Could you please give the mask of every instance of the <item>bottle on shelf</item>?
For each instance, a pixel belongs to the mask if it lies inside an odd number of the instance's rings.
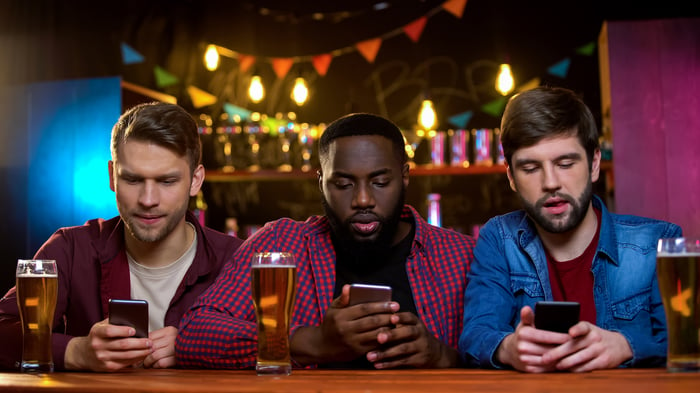
[[[427,216],[427,220],[429,224],[440,227],[441,225],[441,214],[440,203],[441,195],[437,193],[430,193],[427,197],[428,212]]]

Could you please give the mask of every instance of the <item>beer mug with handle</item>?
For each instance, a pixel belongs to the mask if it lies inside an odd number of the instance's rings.
[[[52,355],[52,326],[57,299],[58,281],[57,269],[55,260],[26,260],[20,259],[17,264],[16,277],[16,290],[17,300],[21,321],[23,336],[23,349],[20,367],[21,372],[40,373],[46,373],[53,372],[54,366]]]
[[[660,239],[658,243],[657,256],[657,276],[667,322],[668,341],[667,360],[667,369],[672,372],[700,371],[700,239],[687,238],[674,238]]]
[[[258,375],[291,375],[291,362],[289,342],[289,331],[296,290],[296,267],[293,254],[286,252],[263,252],[254,254],[251,267],[252,285],[252,294],[257,321],[258,339],[258,350],[256,362],[256,370]]]

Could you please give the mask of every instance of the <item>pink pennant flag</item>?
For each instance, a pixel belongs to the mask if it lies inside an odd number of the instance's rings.
[[[373,63],[375,59],[382,42],[382,38],[376,38],[360,42],[355,45],[357,49],[360,53],[369,63]]]
[[[447,0],[442,6],[442,8],[449,12],[458,18],[462,17],[465,6],[466,6],[467,0]]]
[[[414,42],[418,42],[419,39],[425,26],[428,18],[424,16],[403,27],[404,33]]]
[[[318,74],[322,76],[325,76],[330,65],[332,58],[331,54],[323,54],[317,55],[312,57],[312,63]]]
[[[273,68],[275,73],[279,79],[283,79],[291,68],[293,64],[294,60],[291,58],[273,58],[272,61]]]
[[[239,67],[241,72],[245,72],[256,62],[256,58],[254,56],[242,54],[238,54]]]

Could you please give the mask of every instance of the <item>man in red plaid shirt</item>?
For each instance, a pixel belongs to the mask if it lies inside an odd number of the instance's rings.
[[[454,367],[460,364],[456,346],[462,329],[464,294],[475,239],[454,231],[430,225],[411,206],[403,204],[410,174],[402,134],[391,121],[369,114],[351,114],[334,121],[324,130],[319,147],[321,169],[318,174],[325,216],[312,216],[304,222],[284,218],[268,223],[241,246],[213,285],[203,294],[182,319],[176,345],[178,366],[196,368],[253,368],[256,362],[257,338],[256,320],[251,294],[250,262],[254,253],[262,251],[286,251],[294,254],[297,266],[297,295],[292,317],[290,340],[291,354],[295,367],[387,369],[401,367],[429,368]],[[350,283],[384,284],[393,287],[392,301],[348,306]]]

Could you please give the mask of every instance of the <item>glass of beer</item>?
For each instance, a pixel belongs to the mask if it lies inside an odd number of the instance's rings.
[[[657,253],[657,274],[667,322],[668,341],[667,362],[667,369],[672,372],[700,371],[700,239],[682,238],[659,239]]]
[[[54,260],[26,260],[20,259],[17,264],[16,277],[16,293],[23,334],[23,350],[20,368],[21,372],[38,373],[49,373],[54,371],[54,365],[52,355],[52,327],[57,299],[58,279],[56,263]]]
[[[292,369],[289,342],[289,331],[292,311],[295,299],[296,287],[296,269],[294,257],[291,253],[283,252],[262,252],[253,255],[251,274],[252,278],[252,294],[257,321],[258,341],[258,347],[256,369],[258,375],[289,375]]]

